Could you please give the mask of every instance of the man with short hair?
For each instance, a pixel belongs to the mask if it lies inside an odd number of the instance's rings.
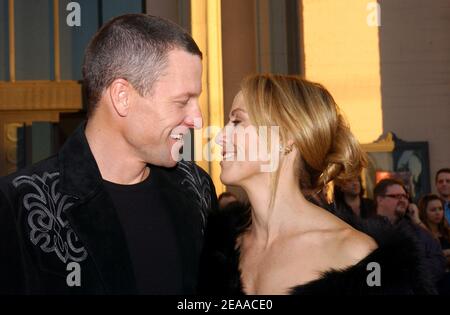
[[[394,179],[384,179],[377,183],[377,184],[374,188],[374,198],[376,209],[377,215],[387,218],[392,224],[396,224],[402,219],[406,216],[408,208],[409,203],[408,199],[408,195],[404,186],[402,182]],[[423,223],[416,220],[415,224],[421,225]]]
[[[383,179],[374,186],[374,199],[377,215],[387,220],[392,224],[397,226],[402,229],[410,231],[417,241],[420,250],[424,257],[425,267],[435,285],[444,276],[446,265],[446,260],[442,252],[439,242],[432,237],[431,233],[426,230],[418,215],[418,211],[417,206],[409,203],[409,197],[406,189],[403,183],[395,179]]]
[[[79,127],[56,155],[2,179],[0,187],[0,293],[64,294],[191,294],[196,292],[199,259],[203,244],[203,234],[208,212],[217,207],[215,189],[209,176],[192,162],[179,161],[184,136],[193,128],[201,128],[201,116],[199,98],[201,92],[202,54],[193,39],[179,26],[162,18],[141,14],[130,14],[115,18],[103,26],[92,39],[86,51],[83,66],[83,84],[88,106],[88,120]]]
[[[450,168],[443,168],[439,170],[438,170],[436,174],[435,181],[436,188],[439,195],[443,200],[444,202],[444,211],[445,217],[450,224]]]

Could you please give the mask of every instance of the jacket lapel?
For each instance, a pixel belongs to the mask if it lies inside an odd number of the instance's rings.
[[[176,184],[161,175],[163,188],[161,191],[162,197],[166,205],[175,229],[182,267],[184,294],[194,294],[196,290],[198,272],[199,258],[202,242],[201,244],[202,237],[201,233],[199,209],[196,209],[191,200],[189,200]],[[169,172],[171,171],[158,170],[161,172]]]
[[[115,209],[109,196],[102,188],[89,202],[77,207],[71,208],[67,213],[68,219],[74,230],[85,246],[88,252],[88,256],[92,258],[105,288],[107,294],[136,294],[136,283],[128,248],[124,234],[116,213]]]

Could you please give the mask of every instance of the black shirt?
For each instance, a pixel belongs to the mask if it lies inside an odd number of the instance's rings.
[[[142,294],[182,294],[182,274],[176,236],[169,210],[159,196],[159,189],[157,172],[152,170],[150,174],[143,182],[132,185],[122,185],[104,181],[105,187],[111,196],[126,237],[130,254],[134,269],[138,292]]]
[[[439,241],[441,245],[442,250],[450,249],[450,243],[448,239],[443,237],[439,237]]]
[[[375,216],[376,215],[376,211],[373,200],[361,197],[360,209],[360,213],[359,216],[363,219],[368,219]],[[335,210],[336,212],[340,212],[344,215],[355,215],[350,205],[348,205],[343,199],[341,200],[335,200],[334,205]]]

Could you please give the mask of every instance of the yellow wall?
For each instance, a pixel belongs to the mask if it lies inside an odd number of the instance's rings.
[[[327,87],[343,110],[351,126],[352,130],[362,143],[372,142],[382,134],[382,125],[380,64],[378,27],[368,25],[367,20],[370,13],[375,11],[366,9],[369,2],[375,3],[375,1],[361,0],[303,0],[303,36],[305,75],[307,79],[320,82]]]
[[[225,187],[220,180],[220,166],[218,158],[220,155],[220,147],[216,145],[214,140],[217,134],[223,126],[223,85],[222,62],[222,41],[221,18],[221,4],[220,0],[191,0],[191,25],[192,35],[203,54],[202,94],[200,98],[200,103],[203,120],[203,129],[195,131],[194,135],[195,141],[195,159],[197,164],[210,174],[214,184],[218,195],[224,191]]]

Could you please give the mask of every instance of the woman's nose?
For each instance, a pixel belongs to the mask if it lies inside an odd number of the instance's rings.
[[[215,140],[216,144],[217,144],[223,147],[225,142],[225,138],[224,140],[225,134],[224,129],[221,129],[221,130],[217,135]]]

